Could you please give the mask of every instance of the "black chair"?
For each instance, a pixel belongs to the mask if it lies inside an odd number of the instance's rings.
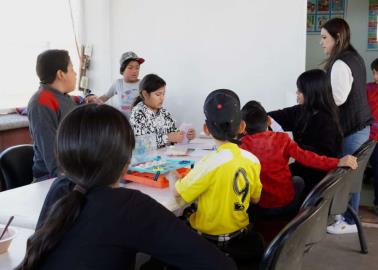
[[[259,268],[261,270],[285,270],[283,269],[297,270],[301,269],[304,255],[308,252],[311,246],[311,242],[313,239],[313,229],[321,219],[322,223],[323,217],[327,215],[329,208],[329,202],[325,199],[321,199],[315,207],[310,207],[303,209],[299,213],[273,240],[265,252]]]
[[[361,253],[367,254],[368,252],[366,240],[360,220],[357,214],[353,209],[348,203],[350,199],[350,194],[353,193],[360,192],[361,190],[364,172],[371,155],[375,147],[376,143],[374,140],[367,140],[353,155],[357,157],[358,167],[356,170],[347,169],[345,174],[342,180],[343,184],[341,186],[339,191],[335,195],[333,203],[330,211],[330,215],[332,216],[343,213],[347,211],[351,213],[357,227],[361,249]]]
[[[5,190],[5,183],[2,171],[1,170],[0,168],[0,192],[4,190]]]
[[[323,207],[328,209],[322,212],[322,216],[319,217],[319,222],[313,228],[312,233],[312,239],[310,239],[309,243],[312,244],[316,243],[322,240],[326,233],[326,227],[327,227],[330,214],[330,210],[336,193],[337,193],[342,189],[343,181],[343,177],[347,171],[342,168],[336,168],[328,173],[311,191],[304,200],[300,209],[302,212],[304,209],[316,206],[321,200],[326,200],[326,205]]]
[[[0,167],[3,174],[5,186],[3,190],[11,189],[29,184],[33,181],[33,175],[32,171],[34,151],[33,150],[33,145],[26,144],[24,145],[19,145],[8,148],[0,154]]]

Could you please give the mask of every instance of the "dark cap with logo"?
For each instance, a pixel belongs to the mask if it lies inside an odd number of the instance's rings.
[[[204,113],[206,117],[206,123],[210,132],[215,139],[222,140],[227,140],[232,142],[237,143],[237,140],[233,140],[238,134],[241,118],[240,101],[236,93],[230,90],[226,89],[219,89],[210,93],[206,99],[204,105]]]

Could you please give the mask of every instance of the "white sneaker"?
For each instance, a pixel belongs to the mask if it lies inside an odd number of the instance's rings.
[[[340,221],[344,221],[344,219],[343,215],[335,215],[335,222]]]
[[[342,220],[340,220],[329,226],[327,226],[327,232],[331,234],[339,234],[356,233],[357,231],[357,227],[355,224],[351,225]]]

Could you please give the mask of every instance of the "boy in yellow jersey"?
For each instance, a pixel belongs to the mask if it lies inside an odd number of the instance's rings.
[[[261,238],[252,239],[247,211],[250,202],[255,204],[259,202],[262,186],[260,180],[260,162],[253,154],[239,148],[239,142],[235,137],[244,131],[245,123],[241,120],[240,103],[238,96],[232,90],[220,89],[210,93],[204,102],[204,112],[206,119],[204,126],[204,132],[214,138],[218,149],[197,162],[193,170],[182,179],[176,182],[175,187],[176,196],[182,197],[185,202],[190,203],[197,199],[197,210],[189,218],[190,225],[193,229],[236,259],[250,256],[257,241],[258,250],[253,255],[260,256],[263,248]]]

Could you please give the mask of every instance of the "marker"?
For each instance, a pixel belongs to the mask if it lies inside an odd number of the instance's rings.
[[[153,180],[156,181],[157,181],[160,175],[160,171],[157,171],[157,172],[154,177]]]

